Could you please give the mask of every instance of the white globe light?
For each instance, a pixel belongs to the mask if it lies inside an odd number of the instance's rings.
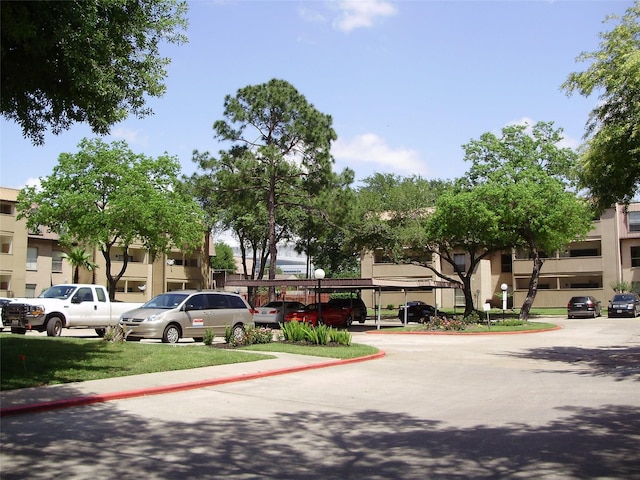
[[[316,279],[320,280],[325,278],[325,272],[323,269],[319,268],[315,270],[314,275]]]
[[[508,288],[508,285],[505,283],[504,282],[501,286],[501,290],[504,292],[506,292]]]

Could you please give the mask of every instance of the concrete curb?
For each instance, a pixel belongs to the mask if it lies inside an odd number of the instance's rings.
[[[379,351],[378,353],[366,356],[349,359],[343,359],[274,370],[213,379],[202,380],[190,382],[101,394],[90,395],[10,407],[0,409],[0,417],[49,411],[117,400],[153,395],[164,394],[249,380],[298,372],[372,360],[381,358],[385,356],[385,351]]]

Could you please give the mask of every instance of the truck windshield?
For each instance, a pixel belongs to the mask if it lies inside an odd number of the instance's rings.
[[[53,286],[44,291],[38,298],[48,298],[67,299],[76,290],[76,286],[66,285],[56,285],[58,286]]]
[[[186,294],[166,293],[157,296],[152,299],[140,307],[141,308],[169,309],[175,308],[183,302],[190,295]]]

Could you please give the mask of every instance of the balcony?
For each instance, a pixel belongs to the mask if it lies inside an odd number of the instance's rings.
[[[571,274],[603,272],[603,260],[601,256],[590,256],[588,257],[576,257],[548,258],[544,260],[542,271],[544,275],[561,274]],[[517,259],[513,261],[513,272],[514,276],[530,275],[532,270],[532,260],[528,259],[524,260]]]

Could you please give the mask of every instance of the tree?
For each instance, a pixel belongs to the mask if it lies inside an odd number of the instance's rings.
[[[514,233],[502,227],[502,215],[504,211],[502,200],[502,189],[491,184],[479,185],[471,187],[462,180],[456,187],[449,190],[439,197],[434,210],[427,218],[424,233],[426,239],[424,249],[450,265],[457,279],[450,277],[434,267],[432,263],[423,264],[441,278],[453,282],[460,282],[465,300],[464,317],[471,315],[474,310],[473,295],[471,283],[472,276],[483,259],[496,252],[511,248],[516,241]],[[456,260],[456,255],[462,252],[465,256],[464,269]]]
[[[599,50],[594,52],[583,52],[576,61],[590,62],[589,68],[582,72],[571,73],[561,87],[569,94],[577,92],[586,97],[599,92],[598,104],[590,113],[586,126],[586,144],[583,150],[580,166],[581,185],[588,189],[596,205],[603,210],[618,202],[629,203],[640,186],[640,21],[640,2],[636,1],[626,12],[619,23],[611,31],[600,34],[601,41]],[[606,21],[617,20],[617,16],[610,16]]]
[[[358,251],[382,249],[387,257],[398,263],[414,261],[416,256],[423,256],[426,242],[425,230],[426,220],[441,195],[451,187],[451,183],[443,180],[427,180],[417,176],[403,177],[392,174],[375,173],[374,175],[363,180],[363,185],[357,192],[356,212],[353,216],[361,221],[351,231],[349,241]],[[410,246],[418,246],[416,251]]]
[[[513,248],[522,247],[529,251],[533,264],[527,294],[520,312],[520,319],[526,320],[536,295],[539,277],[544,260],[544,252],[555,252],[574,240],[583,237],[591,228],[592,213],[588,203],[567,189],[572,183],[572,175],[577,155],[571,150],[557,146],[562,139],[562,129],[555,130],[551,123],[539,122],[528,131],[529,127],[524,125],[504,127],[500,136],[487,133],[465,145],[465,159],[473,164],[464,180],[470,188],[488,188],[495,192],[499,207],[496,227],[502,230],[498,238],[509,238]]]
[[[180,44],[187,39],[180,31],[186,27],[187,3],[179,0],[95,1],[70,0],[66,1],[1,1],[1,29],[0,104],[3,117],[18,122],[24,135],[36,144],[43,144],[45,131],[50,127],[55,135],[67,129],[75,122],[88,122],[95,134],[107,134],[112,125],[124,119],[131,113],[141,117],[150,113],[145,96],[160,97],[165,91],[164,79],[169,59],[159,56],[159,45],[163,42]]]
[[[91,260],[91,256],[83,247],[73,246],[69,253],[63,253],[62,257],[67,259],[73,269],[73,283],[79,283],[79,269],[84,268],[92,272],[97,268],[97,264]]]
[[[232,248],[224,242],[217,242],[215,245],[215,255],[211,259],[211,266],[213,270],[222,271],[228,271],[232,273],[236,273],[236,265]]]
[[[61,236],[61,243],[70,245],[79,244],[99,248],[106,262],[106,272],[110,298],[114,300],[117,282],[125,272],[128,264],[128,248],[134,243],[140,243],[149,251],[152,258],[175,247],[185,250],[194,250],[201,245],[206,232],[201,207],[185,193],[178,180],[180,165],[176,158],[164,155],[155,159],[133,153],[124,142],[115,142],[109,145],[99,140],[84,140],[79,145],[80,150],[77,154],[64,153],[60,155],[51,175],[42,179],[40,188],[26,187],[18,195],[19,218],[26,218],[29,229],[44,225]],[[122,249],[123,265],[115,275],[110,271],[115,249]]]
[[[209,164],[223,198],[230,199],[240,196],[250,200],[255,207],[247,211],[265,210],[266,216],[267,245],[269,261],[269,279],[275,279],[278,241],[289,237],[292,230],[291,220],[299,217],[299,212],[310,209],[310,200],[324,190],[332,188],[335,178],[331,169],[333,162],[330,152],[331,142],[336,139],[331,117],[318,111],[290,84],[284,80],[273,79],[266,83],[240,89],[235,96],[227,95],[224,102],[224,119],[214,122],[215,137],[233,143],[229,150],[221,153],[221,158]]]

